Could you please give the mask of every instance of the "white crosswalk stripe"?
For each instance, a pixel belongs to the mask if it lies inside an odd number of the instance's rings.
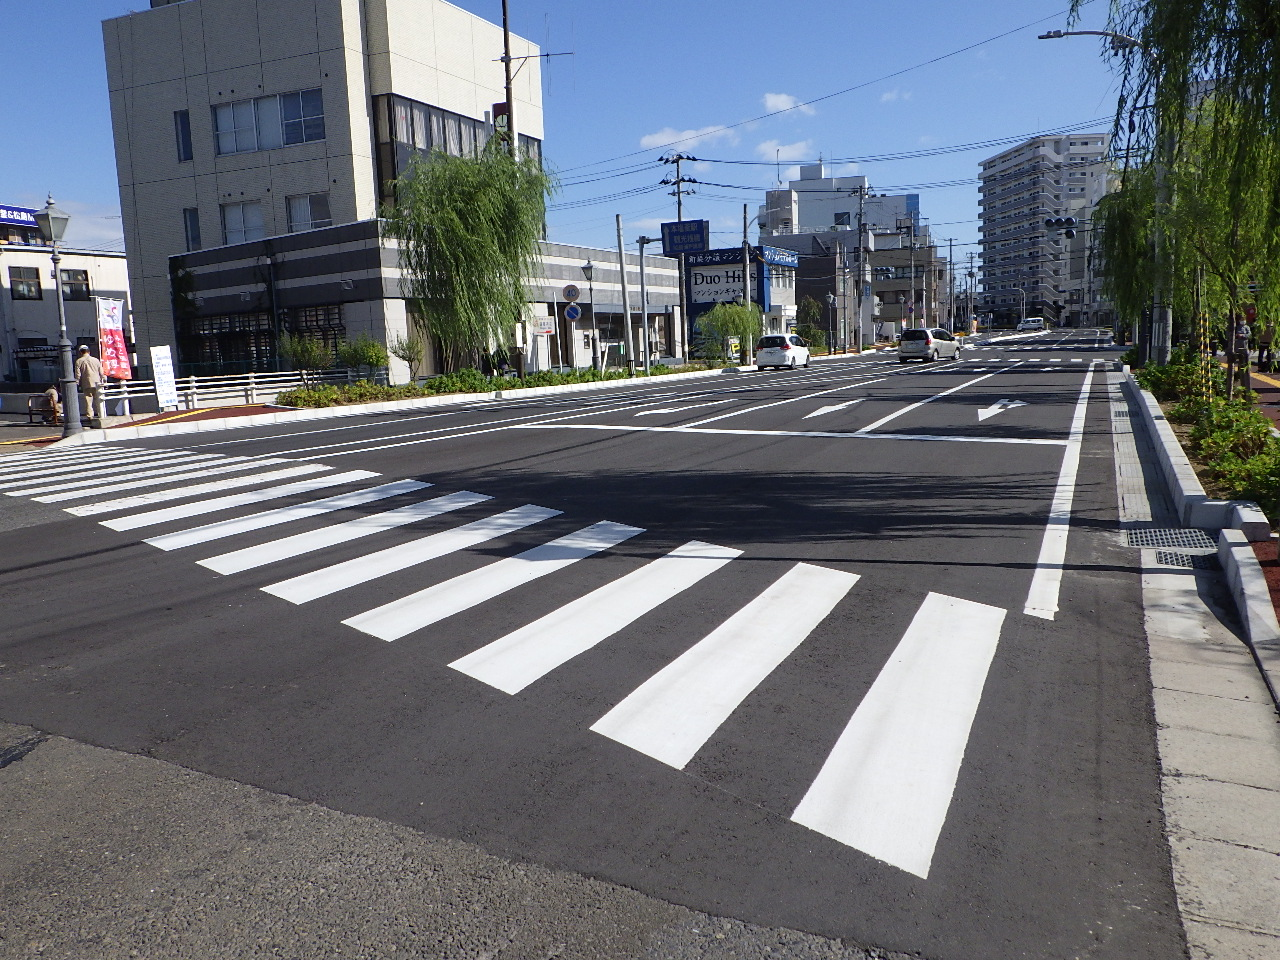
[[[467,491],[462,491],[422,502],[279,539],[262,545],[250,547],[198,561],[200,565],[224,574],[238,573],[302,555],[406,525],[489,500],[488,496]]]
[[[644,531],[638,528],[607,521],[602,521],[566,536],[446,581],[343,621],[347,625],[384,640],[392,641],[528,583],[617,544]]]
[[[207,500],[198,501],[103,521],[102,525],[121,531],[235,508],[269,500],[313,492],[318,489],[350,483],[378,475],[370,471],[356,470],[321,477]],[[228,481],[215,486],[220,489],[236,485]],[[77,508],[64,508],[74,513]],[[263,474],[258,480],[266,479]]]
[[[682,769],[749,693],[795,650],[857,582],[858,575],[803,563],[797,565],[713,632],[660,671],[598,721],[590,729],[671,766]],[[802,604],[787,602],[797,597],[805,597]]]
[[[51,503],[169,484],[184,483],[194,479],[258,469],[262,467],[297,462],[281,458],[256,459],[244,457],[220,458],[214,463],[187,464],[139,472],[125,480],[104,484],[97,480],[85,480],[42,488],[39,492],[43,495],[31,497],[37,502]],[[24,495],[10,492],[10,496]]]
[[[143,541],[164,550],[171,550],[207,542],[299,519],[317,516],[428,488],[432,484],[408,480],[390,483],[292,506],[267,510],[244,517],[208,524],[147,539]]]
[[[283,469],[172,489],[65,508],[70,513],[80,516],[89,516],[103,513],[123,511],[137,507],[179,499],[190,499],[210,493],[216,493],[230,488],[254,485],[301,475],[327,471],[333,469],[325,465],[313,463],[305,463]],[[130,527],[107,524],[115,529],[130,529]]]
[[[304,603],[428,561],[470,548],[552,517],[560,515],[560,511],[529,504],[449,530],[434,534],[263,587],[265,591],[297,604]]]
[[[693,540],[656,560],[449,664],[452,668],[513,695],[571,659],[582,654],[741,555],[742,551]]]
[[[861,702],[791,819],[798,823],[925,879],[947,814],[969,736],[1006,612],[999,608],[931,593],[921,606],[901,642]]]
[[[25,469],[8,471],[0,475],[0,489],[7,489],[21,485],[35,484],[45,480],[70,479],[80,476],[110,476],[164,463],[189,462],[218,459],[218,454],[183,454],[167,453],[161,454],[147,454],[134,457],[118,458],[89,464],[79,463],[37,467],[29,466]]]

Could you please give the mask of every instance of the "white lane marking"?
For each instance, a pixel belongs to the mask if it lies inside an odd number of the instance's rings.
[[[884,382],[885,378],[863,381],[856,384],[845,384],[829,389],[746,408],[697,421],[686,425],[690,427],[697,427],[731,417],[748,414],[761,410],[780,405],[808,400],[831,393],[858,388],[875,383]]]
[[[329,474],[316,478],[208,500],[202,500],[100,522],[105,526],[117,530],[127,530],[177,519],[182,519],[293,495],[309,493],[316,490],[379,476],[371,471],[357,470],[335,474]],[[230,484],[219,484],[218,488],[223,489]]]
[[[1066,554],[1066,550],[1089,396],[1095,368],[1092,362],[1085,375],[1076,405],[1060,472],[1034,573],[1024,609],[1024,614],[1048,620],[1054,619],[1057,611]]]
[[[705,406],[715,405],[732,402],[730,399],[722,399],[689,404],[684,406],[672,407],[650,410],[645,410],[635,414],[636,417],[662,414],[679,413],[686,413],[698,408]]]
[[[1007,410],[1027,405],[1025,401],[1006,399],[1002,399],[986,408],[979,409],[977,413],[979,422],[981,422]]]
[[[233,488],[253,485],[333,469],[322,464],[300,464],[293,467],[240,477],[230,478],[212,482],[111,500],[62,508],[67,512],[80,517],[131,509],[137,507],[179,499],[186,499]]]
[[[858,581],[858,575],[800,562],[715,630],[654,675],[589,728],[674,768],[682,769],[747,696],[800,645]]]
[[[998,608],[930,592],[891,657],[866,694],[792,816],[793,821],[921,878],[927,878],[936,844],[952,800],[963,757],[1006,612]]]
[[[761,430],[723,428],[692,428],[685,426],[664,427],[596,424],[524,424],[510,429],[531,430],[593,430],[611,432],[636,432],[677,433],[740,436],[827,438],[858,440],[893,440],[933,442],[990,443],[1000,444],[1065,446],[1068,441],[1054,438],[1014,438],[940,435],[849,432]]]
[[[562,512],[529,504],[454,528],[424,537],[262,587],[264,591],[296,604],[301,604],[374,579],[472,547],[558,515]]]
[[[980,376],[923,400],[916,402],[887,415],[867,426],[862,428],[857,432],[865,434],[926,404],[942,398],[1013,368],[1019,364],[1015,363],[999,371]]]
[[[505,558],[345,620],[345,624],[368,634],[390,642],[482,603],[532,581],[548,575],[644,532],[642,529],[608,521],[602,521],[512,557]]]
[[[493,498],[465,490],[418,503],[279,539],[262,545],[249,547],[197,561],[201,565],[223,574],[233,574],[316,551],[484,502]]]
[[[243,517],[207,524],[146,539],[146,543],[166,551],[204,543],[263,528],[365,504],[430,487],[429,483],[411,480],[404,480],[295,505],[263,511]]]
[[[191,480],[231,473],[238,473],[263,467],[297,462],[282,458],[262,458],[230,457],[219,458],[216,464],[185,464],[160,470],[145,471],[122,481],[92,486],[93,481],[83,481],[52,488],[61,492],[33,497],[36,502],[53,503],[82,498],[169,484],[185,483]],[[21,495],[10,492],[10,496]]]
[[[512,695],[558,667],[590,649],[681,592],[689,588],[740,555],[743,551],[693,540],[658,559],[449,664],[454,669]]]
[[[863,398],[857,399],[838,404],[824,406],[804,416],[800,419],[807,419],[817,417],[829,413],[841,410],[860,402]]]
[[[220,455],[212,454],[165,454],[161,456],[155,455],[120,457],[109,460],[58,466],[53,468],[43,467],[10,471],[0,475],[0,490],[45,481],[56,482],[81,476],[107,476],[168,462],[177,462],[181,460],[216,459]]]

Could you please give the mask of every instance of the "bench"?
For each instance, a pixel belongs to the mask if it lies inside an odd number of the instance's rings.
[[[27,404],[29,423],[34,423],[36,414],[40,414],[43,423],[51,423],[55,425],[62,423],[56,408],[52,408],[46,393],[28,395]]]

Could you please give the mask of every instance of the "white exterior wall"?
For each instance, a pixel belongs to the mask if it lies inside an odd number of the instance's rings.
[[[0,370],[6,376],[17,376],[15,353],[19,339],[44,339],[52,346],[59,341],[59,323],[57,291],[52,275],[51,247],[5,245],[0,247],[0,351]],[[86,270],[89,276],[90,296],[126,300],[126,310],[130,298],[126,263],[123,255],[71,250],[61,250],[60,270]],[[74,345],[79,338],[98,338],[96,304],[91,301],[65,301],[68,337]],[[15,300],[12,296],[9,267],[34,267],[39,270],[43,297],[39,300]]]

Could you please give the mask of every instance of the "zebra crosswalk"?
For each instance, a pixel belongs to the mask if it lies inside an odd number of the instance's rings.
[[[370,470],[337,471],[318,462],[210,455],[194,461],[184,453],[89,447],[13,458],[0,467],[0,491],[50,504],[119,532],[170,525],[140,541],[168,553],[214,543],[229,549],[193,562],[228,578],[287,562],[306,571],[265,583],[258,589],[296,606],[327,598],[344,626],[390,643],[428,637],[432,627],[544,578],[565,575],[650,532],[634,525],[598,519],[507,555],[494,542],[521,531],[527,539],[563,511],[530,503],[506,508],[489,494],[466,490],[443,491],[423,479],[389,480]],[[784,814],[793,822],[917,876],[926,877],[947,816],[973,721],[1007,612],[1000,608],[931,592],[849,721],[808,787],[785,794],[804,798]],[[748,600],[588,723],[586,729],[675,770],[687,769],[749,697],[812,637],[859,585],[858,572],[795,561]],[[620,635],[635,643],[634,624],[716,576],[744,555],[738,548],[692,539],[609,580],[447,662],[448,669],[508,695],[539,696],[534,684]],[[433,574],[428,562],[459,554],[479,555],[482,547],[487,561],[452,577]],[[428,519],[442,529],[387,544],[388,533]],[[393,574],[412,568],[418,581],[409,592]],[[325,552],[349,543],[346,558],[334,561]],[[306,520],[310,529],[288,528]]]

